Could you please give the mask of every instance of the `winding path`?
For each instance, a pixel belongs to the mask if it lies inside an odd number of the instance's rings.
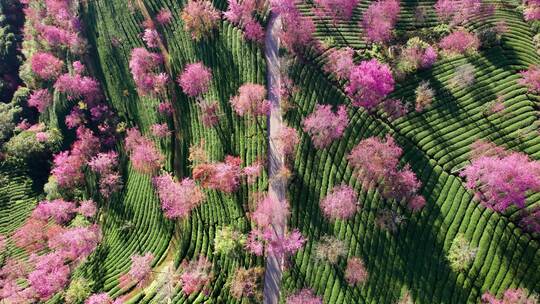
[[[269,196],[281,200],[285,200],[286,187],[284,182],[278,177],[280,171],[284,165],[284,158],[274,139],[279,132],[282,126],[282,118],[280,104],[280,76],[279,47],[278,31],[281,29],[281,18],[271,13],[265,36],[265,56],[267,67],[266,77],[267,79],[267,89],[271,108],[267,123],[268,135],[268,170],[270,183],[269,184]],[[276,304],[279,302],[283,265],[283,257],[272,255],[268,255],[267,257],[264,281],[264,304]],[[273,227],[276,234],[281,237],[284,233],[286,228],[286,222],[281,225],[276,225]]]

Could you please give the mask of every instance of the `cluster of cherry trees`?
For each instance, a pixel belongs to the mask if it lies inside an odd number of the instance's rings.
[[[86,68],[82,62],[73,60],[84,54],[86,42],[80,34],[81,24],[77,14],[79,10],[79,1],[59,0],[24,0],[26,19],[23,52],[28,59],[21,72],[25,82],[32,91],[28,98],[28,105],[43,114],[53,102],[53,89],[75,104],[65,119],[66,128],[74,130],[75,140],[69,149],[54,155],[49,181],[44,188],[47,199],[40,202],[23,225],[8,237],[2,236],[2,251],[6,250],[7,242],[27,251],[30,259],[24,260],[7,252],[0,273],[0,299],[12,303],[27,303],[37,301],[46,301],[59,292],[67,288],[66,296],[73,294],[70,278],[74,269],[88,258],[101,241],[101,230],[98,224],[97,202],[85,198],[86,176],[91,172],[96,175],[99,189],[98,201],[105,200],[121,189],[122,179],[118,171],[118,155],[112,148],[117,140],[116,126],[118,122],[112,110],[104,103],[99,82],[86,74]],[[35,133],[35,139],[39,142],[46,142],[57,136],[53,129],[47,131],[42,123],[33,125],[27,120],[22,120],[17,128]],[[91,295],[87,282],[82,289],[86,292],[87,303],[104,303],[104,295]]]

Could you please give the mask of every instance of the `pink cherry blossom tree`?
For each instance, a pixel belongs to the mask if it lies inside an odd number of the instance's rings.
[[[95,249],[101,240],[101,231],[99,227],[100,226],[94,225],[86,227],[75,227],[66,229],[51,237],[48,242],[48,246],[61,256],[70,261],[81,261],[87,258]]]
[[[41,89],[33,92],[30,96],[28,100],[28,105],[32,107],[34,107],[41,113],[43,113],[52,101],[52,97],[48,90],[46,89]]]
[[[94,217],[97,212],[97,207],[95,202],[91,200],[80,201],[79,207],[76,210],[78,213],[88,218],[90,218]]]
[[[352,13],[354,9],[358,4],[358,0],[314,0],[315,6],[314,11],[315,15],[325,18],[331,18],[334,23],[344,20],[344,21],[348,20],[352,17]]]
[[[480,42],[477,36],[468,32],[464,30],[459,30],[450,34],[442,39],[439,44],[440,48],[447,54],[451,55],[462,54],[468,54],[476,52],[480,46]]]
[[[324,67],[324,70],[329,73],[333,73],[338,80],[347,79],[354,64],[353,60],[354,50],[349,47],[344,48],[332,50],[328,55],[327,62]]]
[[[518,83],[527,87],[529,91],[530,92],[539,94],[540,92],[540,65],[533,65],[535,66],[531,66],[528,70],[522,71],[520,72],[521,78],[518,82]]]
[[[313,34],[315,31],[315,24],[311,18],[302,15],[297,7],[296,8],[295,0],[276,0],[271,2],[271,8],[274,13],[279,14],[282,18],[282,30],[280,34],[280,37],[285,47],[292,53],[301,53],[305,47],[313,44]]]
[[[199,181],[203,187],[222,191],[227,193],[231,193],[237,190],[242,176],[241,159],[237,157],[230,156],[226,156],[224,162],[210,163],[205,163],[197,164],[193,169],[193,176],[194,180]]]
[[[286,304],[322,304],[323,302],[321,297],[315,295],[315,293],[310,289],[303,289],[299,291],[290,296],[286,298]]]
[[[212,77],[211,70],[207,67],[201,62],[196,62],[198,63],[188,64],[182,73],[177,80],[183,91],[187,95],[191,97],[195,97],[203,94],[207,92],[209,88]]]
[[[289,205],[285,200],[281,201],[268,195],[258,201],[256,209],[251,216],[254,222],[260,227],[265,227],[275,225],[283,225],[285,221],[289,214]]]
[[[154,255],[148,252],[144,255],[135,254],[131,256],[131,267],[129,271],[120,277],[119,281],[121,288],[125,288],[131,284],[135,284],[139,287],[141,287],[148,283],[151,278],[152,265],[151,264],[154,259]]]
[[[248,235],[247,241],[245,246],[248,251],[258,256],[262,256],[263,253],[272,254],[278,257],[282,257],[286,255],[290,255],[296,252],[305,244],[306,240],[298,230],[294,230],[283,235],[278,235],[272,227],[267,227],[263,228],[254,228]]]
[[[144,137],[137,129],[133,128],[128,130],[125,140],[125,145],[126,149],[130,155],[130,159],[134,168],[138,171],[144,174],[153,174],[161,167],[164,160],[163,156],[157,149],[152,141]]]
[[[33,72],[40,78],[44,80],[53,80],[57,78],[61,74],[64,64],[64,62],[53,55],[49,53],[43,52],[37,52],[32,56],[31,61],[31,67]]]
[[[172,13],[169,9],[163,8],[158,12],[158,13],[156,16],[156,20],[160,25],[164,26],[168,24],[172,21],[173,15],[172,17]]]
[[[352,187],[345,185],[340,185],[334,187],[326,197],[321,200],[320,205],[322,211],[324,215],[328,218],[332,220],[340,219],[345,220],[351,218],[357,211],[359,207],[358,203],[358,198],[357,194]]]
[[[102,95],[99,82],[92,78],[87,76],[83,76],[79,74],[72,75],[72,74],[67,73],[60,76],[55,82],[54,87],[58,92],[66,94],[69,100],[82,99],[89,104],[93,104],[101,99]]]
[[[329,105],[323,105],[317,104],[314,112],[313,112],[303,120],[303,130],[310,135],[314,146],[318,149],[322,149],[327,147],[335,140],[341,138],[349,122],[345,106],[341,105],[335,113],[332,111],[332,107]]]
[[[204,0],[190,0],[184,8],[182,12],[181,17],[184,23],[184,27],[187,32],[190,33],[193,40],[198,41],[209,36],[218,25],[220,18],[219,12],[213,7],[212,2]]]
[[[481,303],[490,304],[514,304],[512,303],[521,304],[534,304],[538,303],[538,298],[534,294],[528,295],[528,291],[522,288],[515,289],[511,288],[505,291],[501,299],[499,299],[494,295],[487,291],[482,295],[481,299]]]
[[[129,66],[132,75],[139,92],[143,95],[148,95],[153,92],[158,93],[163,91],[168,81],[168,77],[165,73],[160,73],[160,68],[163,62],[163,58],[159,54],[150,52],[143,48],[136,48],[132,50]]]
[[[266,90],[263,85],[248,83],[241,86],[238,91],[238,95],[235,96],[230,99],[230,103],[237,114],[241,116],[249,115],[254,116],[259,116],[266,115],[270,108],[270,102],[266,98]]]
[[[394,90],[394,80],[389,66],[381,63],[377,59],[372,59],[368,61],[362,61],[359,65],[352,68],[349,79],[349,83],[345,90],[349,96],[353,101],[353,106],[361,106],[369,110],[377,106],[388,94]]]
[[[219,122],[220,117],[219,110],[219,105],[217,101],[213,101],[203,100],[198,102],[201,112],[201,120],[204,126],[208,127],[212,127],[216,126]]]
[[[201,255],[198,259],[187,262],[188,261],[183,261],[180,267],[182,269],[182,273],[180,276],[180,280],[182,288],[182,292],[187,295],[191,295],[191,294],[204,288],[211,282],[213,276],[211,271],[212,269],[212,264],[206,257]]]
[[[46,221],[49,219],[54,219],[57,224],[64,224],[73,218],[75,212],[76,207],[74,203],[65,201],[61,199],[50,201],[43,201],[39,203],[36,208],[32,211],[31,217],[38,220]]]
[[[292,157],[294,154],[294,152],[299,143],[299,138],[297,130],[295,128],[286,126],[282,126],[279,130],[275,138],[272,139],[276,141],[277,148],[281,150],[282,154],[286,157]]]
[[[368,42],[384,43],[391,39],[393,29],[397,21],[400,10],[399,1],[395,0],[380,0],[371,3],[367,10],[363,13],[362,18],[361,25],[363,29],[365,37]]]
[[[382,196],[387,199],[394,199],[404,203],[410,204],[410,200],[416,200],[409,207],[416,212],[422,203],[417,197],[417,193],[421,186],[414,172],[406,164],[401,170],[398,166],[403,151],[395,142],[392,136],[387,135],[385,141],[375,137],[371,137],[360,141],[358,145],[354,147],[348,157],[349,163],[355,170],[355,174],[362,183],[363,187],[367,189],[375,189],[379,190]]]
[[[65,258],[57,253],[53,252],[40,256],[34,255],[30,257],[30,261],[35,264],[35,269],[28,276],[28,281],[30,285],[36,292],[40,300],[45,301],[49,299],[52,295],[66,287],[69,281],[70,269],[68,265],[66,265]]]
[[[157,48],[159,44],[160,37],[158,32],[154,29],[150,28],[146,28],[143,33],[143,37],[142,38],[143,40],[149,48]]]
[[[121,304],[124,302],[120,299],[114,300],[106,293],[98,293],[90,296],[84,303],[85,304]]]
[[[161,124],[153,124],[151,127],[151,131],[153,135],[159,138],[165,138],[171,134],[171,131],[170,131],[167,123],[163,123]]]
[[[466,167],[460,175],[467,180],[466,186],[475,192],[475,197],[484,206],[498,212],[503,212],[511,205],[513,204],[522,209],[525,205],[526,196],[528,191],[540,191],[540,163],[531,159],[525,154],[515,152],[505,156],[484,156],[473,160],[470,165]]]
[[[153,182],[161,202],[162,208],[165,212],[165,216],[172,219],[177,218],[185,218],[190,214],[191,210],[195,208],[203,202],[205,197],[203,193],[195,183],[194,181],[189,178],[185,178],[180,182],[175,181],[170,174],[166,174],[154,178]]]
[[[446,0],[438,0],[434,7],[437,14],[440,20],[444,22],[448,22],[452,25],[458,25],[469,21],[473,17],[482,13],[484,7],[481,0],[458,1]]]
[[[527,22],[528,21],[540,20],[540,1],[538,0],[526,0],[522,2],[525,4],[524,14],[524,18]]]
[[[364,284],[367,280],[369,276],[368,272],[366,268],[362,259],[358,257],[350,257],[347,262],[347,266],[345,272],[345,278],[348,284],[352,286],[356,285],[360,285]]]

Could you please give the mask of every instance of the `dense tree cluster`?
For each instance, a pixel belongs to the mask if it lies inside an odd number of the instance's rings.
[[[380,191],[381,195],[387,199],[394,199],[406,204],[411,210],[415,211],[422,208],[425,203],[425,199],[417,194],[421,186],[421,182],[417,178],[415,174],[408,165],[400,169],[398,165],[403,151],[396,143],[391,135],[387,135],[386,139],[382,140],[375,137],[371,137],[360,141],[358,145],[354,147],[348,157],[349,163],[355,170],[355,174],[365,189],[375,188]]]

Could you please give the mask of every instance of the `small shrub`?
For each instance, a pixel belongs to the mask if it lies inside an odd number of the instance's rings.
[[[462,233],[458,233],[452,242],[452,243],[447,255],[447,258],[450,264],[451,269],[456,272],[461,272],[467,269],[475,258],[477,252],[477,248],[472,247],[468,241]]]

